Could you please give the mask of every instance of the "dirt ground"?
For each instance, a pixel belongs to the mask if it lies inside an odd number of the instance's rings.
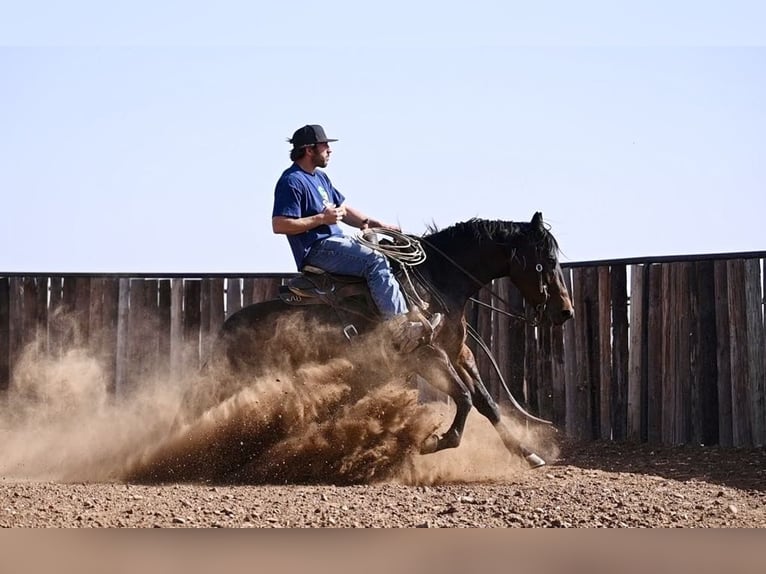
[[[424,528],[487,527],[766,528],[766,450],[705,447],[659,447],[643,444],[603,443],[576,444],[563,437],[523,427],[512,430],[549,463],[532,471],[505,449],[494,428],[474,410],[469,417],[460,447],[424,456],[417,453],[425,437],[447,428],[453,415],[447,402],[423,403],[416,390],[396,382],[362,388],[349,364],[342,361],[304,367],[296,373],[235,381],[239,390],[190,417],[179,417],[182,389],[201,389],[208,399],[233,383],[214,376],[207,381],[152,380],[132,395],[114,398],[105,391],[99,366],[87,353],[73,352],[63,359],[30,361],[0,406],[0,528],[156,527],[313,528],[415,527]]]
[[[539,469],[519,472],[515,477],[500,480],[455,482],[432,485],[409,485],[390,483],[343,486],[321,485],[251,485],[88,483],[66,483],[3,479],[0,485],[0,526],[18,528],[140,527],[311,528],[415,527],[419,528],[488,527],[727,528],[766,527],[766,454],[763,449],[740,450],[709,448],[653,448],[646,445],[600,444],[563,446],[559,460]]]

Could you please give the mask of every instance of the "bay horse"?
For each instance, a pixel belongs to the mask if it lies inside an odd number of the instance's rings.
[[[425,260],[409,269],[408,281],[403,281],[400,267],[397,274],[406,291],[433,312],[440,312],[444,315],[442,326],[432,341],[407,354],[390,353],[399,372],[419,376],[454,400],[456,412],[450,427],[440,436],[428,437],[420,449],[423,454],[460,446],[468,412],[474,407],[489,420],[510,452],[522,456],[532,468],[544,465],[543,459],[523,446],[502,422],[499,407],[487,390],[479,374],[473,354],[466,343],[467,329],[465,310],[470,298],[494,279],[507,276],[536,314],[535,320],[545,320],[559,326],[574,316],[572,302],[564,282],[558,258],[558,244],[538,211],[529,222],[472,219],[417,238],[424,251]],[[313,300],[286,290],[281,298],[250,305],[232,314],[224,323],[212,353],[230,369],[266,372],[274,364],[299,366],[306,356],[291,357],[287,348],[281,356],[261,352],[280,321],[301,320],[302,329],[316,329],[316,345],[312,346],[310,360],[322,362],[341,356],[352,356],[357,341],[381,335],[383,331],[375,328],[382,322],[370,300],[363,280],[335,276],[336,285],[320,290]],[[330,290],[338,291],[331,301],[326,296]],[[343,298],[344,289],[351,294]],[[354,360],[364,362],[358,355]]]

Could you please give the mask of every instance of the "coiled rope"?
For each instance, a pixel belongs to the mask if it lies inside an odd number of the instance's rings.
[[[385,228],[369,228],[362,233],[358,234],[356,238],[359,243],[381,253],[404,266],[412,267],[423,263],[426,259],[426,254],[419,240],[409,235],[393,230]]]

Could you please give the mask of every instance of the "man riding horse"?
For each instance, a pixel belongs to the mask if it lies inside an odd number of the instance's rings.
[[[431,341],[442,324],[443,315],[435,312],[427,319],[421,310],[409,309],[406,298],[385,256],[343,233],[338,223],[342,222],[362,230],[373,227],[399,231],[398,227],[371,218],[345,203],[345,198],[332,184],[328,176],[320,169],[327,166],[332,151],[329,144],[338,140],[328,138],[322,126],[314,124],[300,127],[288,141],[293,145],[289,157],[294,163],[283,172],[276,185],[272,218],[272,232],[287,236],[298,270],[311,266],[330,273],[365,278],[371,297],[389,329],[396,347],[403,352],[411,352],[422,344]]]

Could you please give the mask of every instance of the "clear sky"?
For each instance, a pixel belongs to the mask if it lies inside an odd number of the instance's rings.
[[[255,1],[0,1],[0,272],[294,272],[286,238],[271,233],[270,217],[275,180],[289,164],[287,139],[301,124],[320,123],[337,141],[327,173],[352,206],[412,233],[422,233],[431,221],[442,227],[473,217],[525,220],[541,210],[564,251],[563,261],[766,249],[766,3],[753,1],[531,2],[476,0],[471,2]]]

